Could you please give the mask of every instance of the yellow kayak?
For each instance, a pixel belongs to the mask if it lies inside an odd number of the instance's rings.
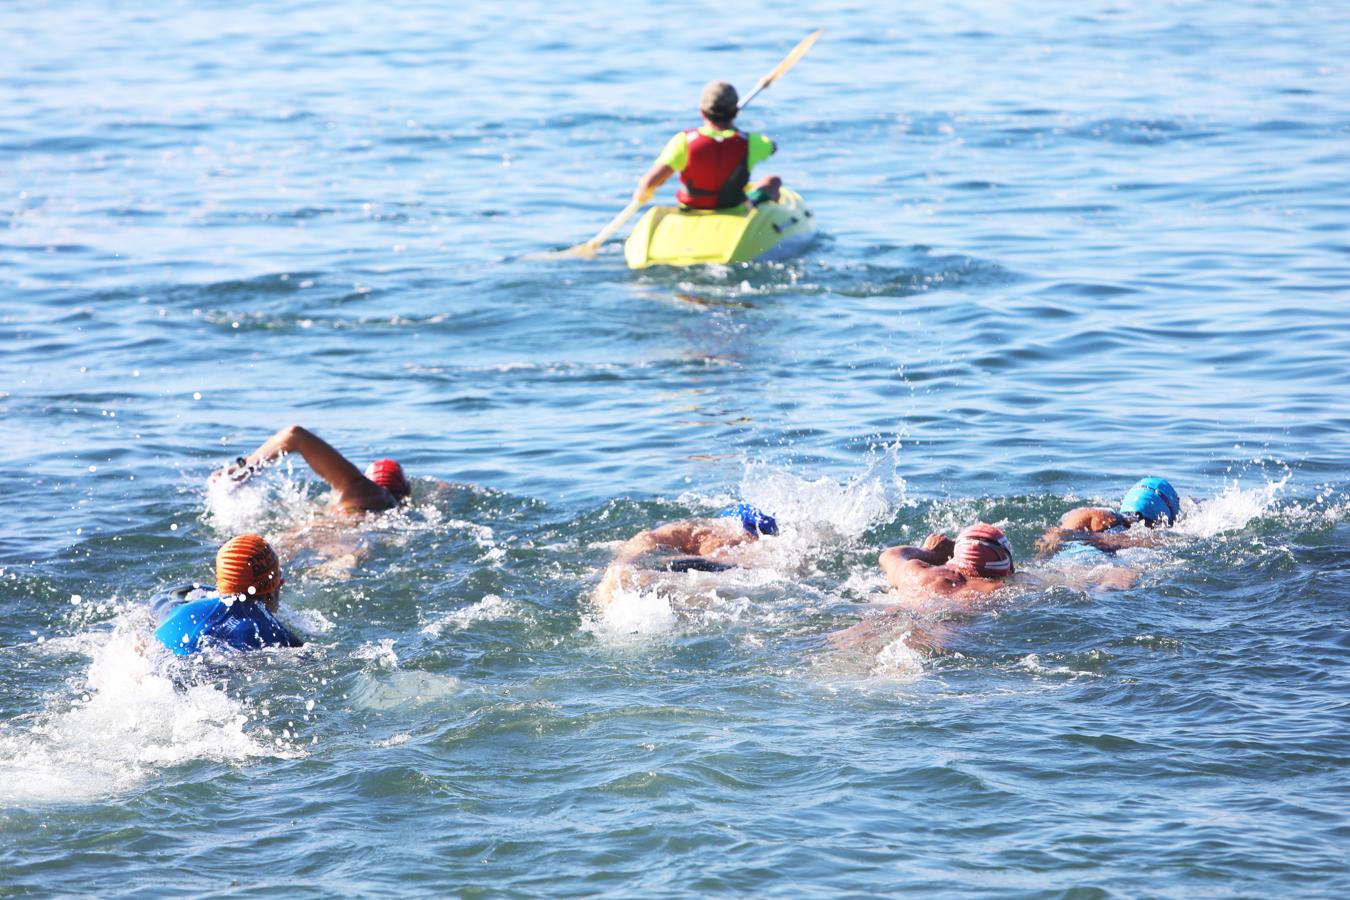
[[[797,193],[783,187],[778,202],[764,203],[748,211],[743,207],[726,210],[691,210],[662,206],[650,208],[639,221],[624,245],[625,257],[630,268],[639,269],[654,265],[684,266],[784,259],[800,252],[816,237],[815,219]]]

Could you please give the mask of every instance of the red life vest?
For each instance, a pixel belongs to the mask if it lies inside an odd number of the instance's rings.
[[[745,189],[749,179],[748,155],[749,143],[747,136],[738,130],[730,137],[714,138],[694,129],[685,132],[688,146],[686,167],[679,173],[682,184],[676,195],[679,202],[686,207],[698,209],[721,209],[738,206],[746,200]]]

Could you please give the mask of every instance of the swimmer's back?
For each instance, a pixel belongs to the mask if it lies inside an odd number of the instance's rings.
[[[183,656],[197,652],[214,643],[238,650],[253,650],[268,647],[299,647],[304,643],[278,621],[262,604],[245,600],[227,602],[207,589],[188,586],[165,591],[151,600],[151,610],[161,622],[154,636],[175,655]]]

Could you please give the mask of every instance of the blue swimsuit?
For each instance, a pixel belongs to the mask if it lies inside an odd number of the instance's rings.
[[[303,643],[273,616],[262,603],[249,600],[224,601],[217,594],[201,588],[185,587],[161,593],[151,600],[152,613],[162,622],[154,634],[174,655],[189,655],[215,643],[237,650],[253,650],[268,647],[299,647]]]

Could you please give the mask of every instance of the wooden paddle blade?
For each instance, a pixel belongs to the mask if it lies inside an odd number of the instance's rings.
[[[750,102],[756,96],[784,74],[803,57],[826,30],[822,28],[813,32],[805,38],[772,70],[759,81],[747,97],[739,104],[738,109],[744,109]]]
[[[562,249],[540,251],[524,254],[518,259],[529,262],[549,262],[567,259],[594,259],[595,251],[588,242]]]
[[[586,259],[594,259],[599,248],[643,205],[636,200],[631,202],[603,228],[594,236],[587,241],[562,251],[560,255]]]
[[[596,258],[598,246],[589,241],[587,241],[560,252],[561,256],[570,256],[590,260]]]
[[[777,67],[761,81],[767,87],[784,74],[808,51],[823,33],[826,29],[822,28],[812,33],[802,40]]]

